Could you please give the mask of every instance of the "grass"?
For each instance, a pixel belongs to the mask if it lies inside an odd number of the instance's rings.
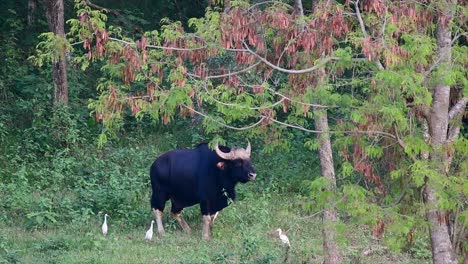
[[[164,221],[167,234],[163,238],[156,234],[151,242],[144,241],[144,236],[152,217],[148,209],[148,226],[129,226],[124,219],[109,219],[109,234],[105,237],[100,233],[101,217],[96,216],[90,223],[77,226],[61,223],[48,229],[30,230],[21,227],[21,221],[17,221],[20,227],[0,225],[0,263],[283,263],[285,251],[278,239],[269,234],[279,227],[286,230],[292,244],[287,263],[322,263],[323,259],[320,216],[308,217],[300,214],[305,200],[300,197],[285,197],[278,195],[257,195],[261,197],[246,197],[225,209],[217,219],[212,233],[213,239],[208,241],[201,240],[201,219],[197,206],[184,211],[185,218],[192,228],[192,234],[184,234],[176,225],[174,220],[165,215]],[[348,225],[345,236],[347,242],[341,245],[346,263],[429,263],[428,260],[414,259],[407,255],[390,252],[387,248],[371,238],[370,232]]]

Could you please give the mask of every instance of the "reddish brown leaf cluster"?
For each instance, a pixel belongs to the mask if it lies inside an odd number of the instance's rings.
[[[133,115],[136,115],[142,108],[143,103],[144,105],[144,101],[141,99],[134,99],[130,101],[131,111]]]
[[[159,63],[155,63],[151,65],[151,71],[153,74],[157,74],[159,81],[159,83],[161,83],[164,77],[164,72],[161,68],[161,64]]]
[[[242,87],[240,87],[239,86],[240,82],[240,80],[238,76],[236,75],[231,75],[225,79],[224,80],[224,84],[228,87],[232,87],[239,88],[238,93],[240,94],[241,93],[244,91]]]
[[[109,89],[109,93],[104,99],[104,109],[98,110],[96,110],[95,117],[97,121],[99,121],[109,119],[112,114],[116,112],[121,112],[123,107],[123,105],[121,101],[120,101],[118,97],[118,93],[116,87],[112,86]]]
[[[362,8],[365,12],[374,12],[379,16],[380,16],[386,12],[386,6],[383,2],[383,0],[364,0],[361,2]]]
[[[294,75],[289,75],[288,77],[289,83],[292,87],[292,92],[294,93],[290,95],[304,95],[308,87],[316,87],[317,83],[317,78],[316,74],[310,73],[306,73],[308,74]]]
[[[194,73],[199,76],[203,81],[206,78],[208,69],[207,68],[205,63],[201,63],[197,65],[195,65],[194,69]]]
[[[285,98],[282,102],[283,110],[284,113],[287,113],[290,106],[290,100],[286,99]]]
[[[136,41],[136,44],[137,48],[141,50],[142,54],[142,59],[145,64],[147,61],[147,52],[146,48],[147,44],[147,40],[145,36],[141,36],[143,37],[141,39]]]
[[[189,116],[192,117],[196,114],[195,113],[193,110],[194,106],[193,105],[189,105],[189,108],[182,106],[180,106],[180,111],[181,117],[185,119],[185,118]]]
[[[434,15],[430,9],[421,8],[417,8],[415,3],[413,3],[406,1],[400,1],[390,6],[389,10],[391,14],[390,22],[396,26],[396,30],[392,34],[393,37],[399,37],[402,32],[422,32],[428,29],[428,28],[433,22]]]
[[[373,230],[373,235],[375,239],[379,239],[383,237],[385,230],[385,223],[382,218],[374,225]]]
[[[223,21],[221,29],[221,43],[223,47],[227,49],[236,48],[241,48],[244,41],[247,39],[248,43],[253,46],[259,46],[259,44],[264,47],[263,39],[257,34],[257,29],[258,21],[256,21],[249,16],[247,11],[243,10],[239,8],[233,8],[227,15],[223,16]]]
[[[261,109],[260,112],[261,116],[265,118],[263,120],[261,124],[261,125],[265,127],[270,123],[270,120],[274,118],[276,114],[276,112],[271,109],[267,108],[268,109]]]
[[[252,89],[255,94],[258,94],[263,93],[264,89],[265,88],[261,85],[255,84],[257,85],[253,85]]]
[[[365,179],[369,182],[375,184],[384,195],[385,193],[385,187],[382,182],[380,176],[376,175],[372,166],[372,163],[369,158],[367,154],[359,143],[355,143],[353,147],[354,151],[352,155],[354,169],[358,172],[364,175]]]
[[[155,91],[156,91],[158,86],[157,85],[156,83],[152,82],[148,82],[146,85],[147,91],[148,97],[149,95],[149,100],[154,100],[155,98]]]
[[[323,54],[329,54],[333,51],[334,38],[339,38],[344,37],[349,28],[344,18],[343,10],[337,6],[330,5],[327,1],[321,1],[315,9],[316,10],[312,20],[310,21],[303,38],[297,43],[306,51],[312,50],[316,46],[316,54],[322,55]]]
[[[121,51],[121,56],[126,62],[125,66],[124,66],[122,75],[123,81],[127,85],[134,81],[137,72],[141,71],[141,63],[139,54],[136,50],[129,46],[125,46]]]
[[[390,66],[391,65],[395,65],[400,62],[401,58],[407,58],[409,55],[409,53],[400,46],[399,46],[395,44],[388,45],[387,43],[387,48],[388,54],[385,55],[385,61],[386,65]]]
[[[93,35],[89,34],[87,35],[86,31],[82,31],[81,36],[83,40],[83,46],[85,50],[89,50],[87,56],[90,60],[95,52],[98,58],[103,56],[105,51],[105,44],[109,38],[107,31],[98,27],[98,26],[92,23],[89,17],[89,14],[85,12],[85,13],[80,14],[78,18],[81,25],[88,26],[89,32],[93,32]],[[91,45],[93,38],[95,42],[94,53],[91,47]]]
[[[369,36],[364,38],[361,45],[363,54],[364,54],[366,58],[370,61],[372,61],[380,56],[380,43],[376,41],[373,41],[371,37],[370,38]]]

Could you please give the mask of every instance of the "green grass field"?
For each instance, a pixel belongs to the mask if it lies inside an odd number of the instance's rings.
[[[88,224],[74,224],[60,223],[47,229],[32,230],[11,226],[0,225],[0,263],[212,263],[322,263],[321,219],[319,215],[311,217],[299,214],[304,199],[300,197],[289,197],[260,195],[260,197],[247,197],[231,205],[222,212],[216,221],[210,241],[201,240],[201,217],[197,206],[190,208],[184,212],[186,220],[192,228],[192,234],[184,234],[173,220],[165,214],[164,221],[167,234],[162,238],[155,233],[152,242],[145,242],[144,236],[152,217],[148,209],[148,226],[129,226],[124,219],[109,219],[109,234],[105,238],[101,233],[101,216],[97,216]],[[381,242],[373,240],[370,232],[358,228],[353,229],[351,224],[346,224],[341,241],[341,246],[346,263],[429,263],[429,261],[414,259],[405,254],[396,254],[387,249]],[[288,255],[288,259],[284,261],[286,251],[277,237],[270,234],[278,227],[286,230],[292,246]]]

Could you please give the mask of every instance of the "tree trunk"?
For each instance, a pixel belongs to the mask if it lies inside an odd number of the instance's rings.
[[[445,164],[449,161],[443,146],[447,143],[447,136],[449,120],[450,86],[440,81],[435,87],[433,91],[433,102],[430,115],[428,119],[432,148],[430,157],[432,165],[439,177],[446,177]],[[426,216],[429,223],[432,248],[433,263],[438,264],[443,264],[458,263],[454,253],[449,234],[448,223],[448,217],[445,211],[438,209],[439,205],[439,201],[434,179],[429,178],[426,183],[424,195],[426,206]],[[440,4],[439,19],[436,31],[437,45],[437,51],[436,58],[440,65],[449,71],[451,63],[451,31],[450,26],[456,2],[449,0]]]
[[[300,0],[295,0],[294,9],[294,13],[295,13],[297,17],[301,17],[302,18],[304,14],[302,1]]]
[[[224,14],[228,14],[231,8],[231,0],[224,0]]]
[[[60,56],[57,61],[53,65],[54,96],[54,105],[61,104],[68,105],[69,100],[68,95],[67,65],[65,56]],[[45,0],[46,14],[50,31],[59,36],[65,38],[64,23],[64,5],[63,0]]]
[[[316,129],[323,132],[317,135],[320,144],[319,153],[322,175],[329,183],[326,189],[334,193],[336,189],[336,180],[331,146],[328,123],[327,114],[326,110],[318,108],[314,108],[315,121]],[[335,264],[342,263],[343,260],[339,252],[338,246],[336,242],[336,234],[335,225],[338,221],[337,214],[334,207],[334,203],[335,203],[333,195],[327,198],[327,202],[324,208],[323,215],[323,239],[324,261],[325,264]]]
[[[333,158],[331,146],[328,122],[327,113],[324,109],[313,107],[313,111],[315,119],[315,123],[316,129],[323,132],[317,134],[319,142],[319,155],[322,175],[328,182],[326,189],[334,194],[336,191],[336,181]],[[323,240],[324,264],[339,264],[343,262],[343,258],[340,254],[338,246],[336,242],[336,230],[335,226],[338,220],[334,205],[335,204],[334,195],[328,197],[323,210]],[[302,0],[295,0],[295,13],[300,22],[303,23],[304,10],[303,9]],[[323,82],[325,78],[325,70],[322,69],[317,73],[319,77],[319,83]],[[305,24],[302,25],[304,30]]]
[[[27,22],[27,26],[31,28],[34,23],[35,14],[37,7],[37,0],[28,0],[28,5]]]

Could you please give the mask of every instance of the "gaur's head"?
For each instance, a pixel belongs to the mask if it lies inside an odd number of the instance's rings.
[[[256,178],[256,173],[254,168],[251,162],[250,156],[251,152],[251,146],[249,141],[247,148],[234,148],[230,149],[225,147],[224,146],[222,151],[219,146],[215,147],[216,154],[223,160],[217,164],[218,168],[224,170],[229,176],[237,181],[244,183]]]

